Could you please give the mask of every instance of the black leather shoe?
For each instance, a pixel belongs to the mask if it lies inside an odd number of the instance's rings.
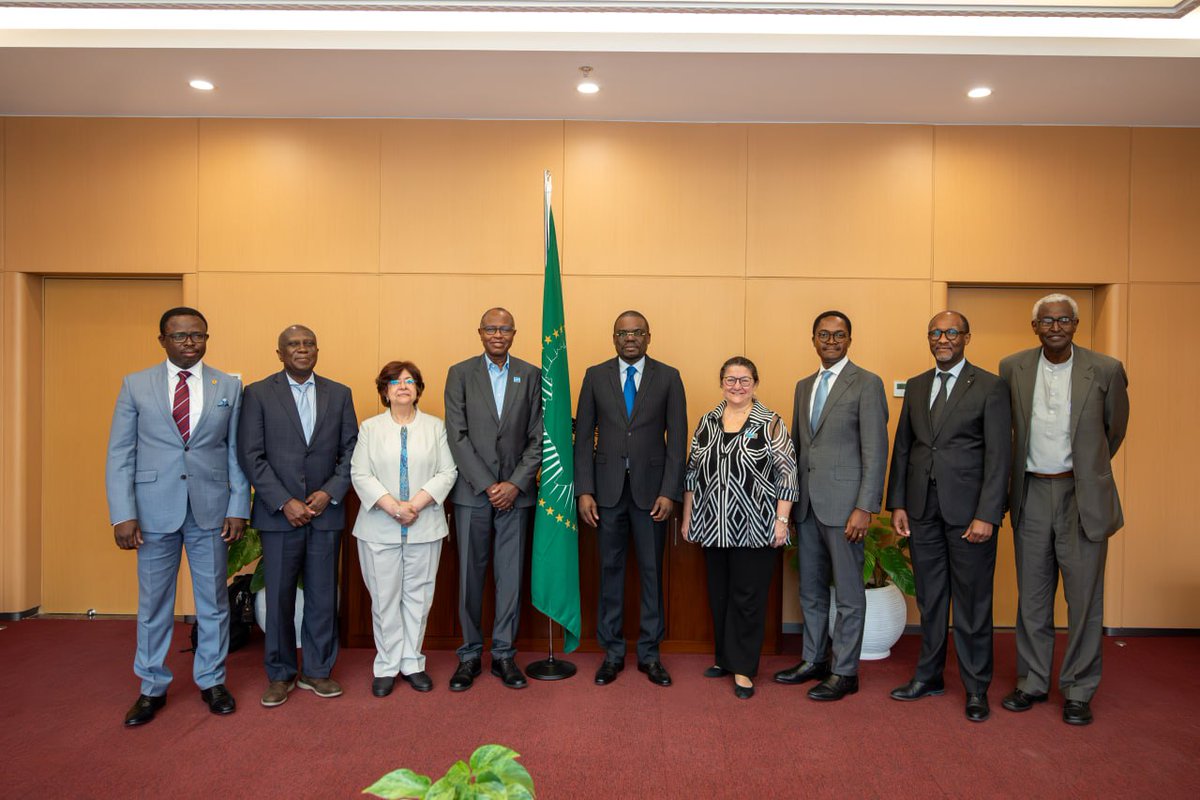
[[[638,664],[638,670],[643,673],[647,674],[649,681],[657,685],[666,687],[671,685],[672,681],[668,672],[662,664],[656,660]]]
[[[987,720],[990,715],[990,708],[986,693],[969,693],[966,700],[965,713],[967,719],[974,722],[981,722]]]
[[[775,682],[791,685],[801,684],[810,680],[824,680],[830,673],[828,662],[812,662],[804,661],[791,668],[774,673]]]
[[[810,699],[821,701],[838,701],[847,695],[857,693],[859,686],[857,676],[846,676],[831,674],[824,681],[809,690],[807,694]]]
[[[385,697],[391,694],[393,690],[395,682],[395,676],[384,676],[382,677],[375,677],[372,682],[371,690],[373,695],[380,698]]]
[[[901,701],[914,701],[928,696],[944,695],[944,682],[942,678],[926,682],[915,679],[911,680],[904,686],[893,689],[890,693],[890,698]]]
[[[406,675],[402,674],[400,677],[411,685],[413,689],[420,692],[430,692],[433,688],[433,683],[429,675],[423,671]]]
[[[1019,689],[1014,689],[1011,693],[1004,698],[1002,702],[1002,706],[1009,711],[1018,712],[1022,712],[1030,710],[1034,703],[1045,702],[1048,698],[1048,694],[1029,694]]]
[[[624,666],[622,662],[611,661],[605,660],[596,671],[594,680],[597,685],[606,685],[612,683],[616,678],[618,673],[622,671]]]
[[[755,690],[754,686],[745,687],[738,685],[735,681],[734,686],[734,694],[739,699],[749,699],[754,696]]]
[[[155,717],[155,713],[165,705],[166,694],[158,696],[152,696],[140,695],[125,716],[123,724],[128,727],[138,726],[150,722]]]
[[[481,660],[476,658],[460,662],[449,682],[449,690],[456,692],[465,691],[473,685],[473,679],[481,674]]]
[[[493,659],[491,667],[491,674],[500,678],[506,687],[516,689],[526,688],[527,682],[525,676],[512,658],[505,658],[499,660]]]
[[[200,691],[200,695],[203,701],[208,704],[210,711],[215,714],[222,715],[232,714],[236,709],[236,704],[233,696],[229,693],[224,684],[219,684]]]
[[[731,673],[720,666],[714,665],[706,669],[703,673],[703,677],[708,678],[718,678],[725,677]]]
[[[1068,700],[1065,703],[1063,713],[1063,721],[1068,724],[1080,726],[1092,724],[1093,718],[1088,701]]]

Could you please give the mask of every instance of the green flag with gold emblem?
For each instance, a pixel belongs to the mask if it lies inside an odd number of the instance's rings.
[[[578,552],[578,531],[574,490],[572,409],[559,258],[552,210],[548,206],[542,326],[541,379],[544,418],[543,457],[535,517],[531,574],[532,605],[564,628],[564,653],[570,653],[578,647],[581,630]]]

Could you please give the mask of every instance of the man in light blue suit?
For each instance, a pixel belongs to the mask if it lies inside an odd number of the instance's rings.
[[[186,547],[193,585],[198,632],[193,672],[202,697],[214,714],[231,714],[236,703],[224,686],[229,614],[226,578],[228,544],[240,538],[249,515],[249,486],[236,460],[236,433],[241,400],[241,381],[202,363],[208,337],[206,320],[198,310],[184,307],[167,310],[160,320],[159,342],[167,354],[167,362],[125,377],[119,394],[110,431],[105,484],[117,547],[137,550],[139,590],[137,645],[134,668],[142,683],[139,697],[124,719],[126,727],[148,723],[163,706],[172,674],[164,664],[173,632],[175,589],[182,549]]]

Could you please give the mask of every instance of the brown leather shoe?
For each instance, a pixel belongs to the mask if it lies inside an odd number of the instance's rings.
[[[296,681],[294,677],[291,681],[270,681],[267,689],[264,693],[261,699],[261,704],[265,707],[275,707],[283,704],[287,699],[289,694],[296,685]]]
[[[303,689],[314,692],[318,697],[329,698],[340,696],[343,692],[343,688],[337,682],[332,679],[327,677],[319,678],[312,677],[301,674],[298,679],[297,685]]]

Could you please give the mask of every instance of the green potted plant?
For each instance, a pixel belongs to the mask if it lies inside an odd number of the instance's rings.
[[[399,769],[386,774],[362,792],[391,800],[410,798],[417,800],[466,800],[470,798],[486,798],[490,800],[531,800],[535,797],[533,781],[525,767],[516,761],[520,755],[506,746],[492,744],[479,747],[470,757],[469,762],[459,760],[436,782],[409,769]]]
[[[231,545],[228,550],[228,559],[227,576],[231,579],[251,565],[255,564],[249,588],[254,597],[254,616],[259,628],[265,631],[266,615],[266,597],[263,591],[265,584],[265,567],[262,559],[263,549],[259,532],[251,527],[246,527],[241,539]],[[303,613],[303,582],[299,581],[296,599],[295,620],[297,643],[300,642]]]
[[[865,660],[879,660],[889,656],[891,648],[903,633],[907,617],[907,606],[904,595],[915,596],[915,584],[909,551],[909,541],[892,530],[890,515],[877,515],[873,519],[864,539],[863,583],[866,589],[867,607],[861,658]],[[831,608],[829,623],[831,632],[836,619],[836,607],[831,586]],[[798,570],[798,548],[793,546],[789,563]]]

